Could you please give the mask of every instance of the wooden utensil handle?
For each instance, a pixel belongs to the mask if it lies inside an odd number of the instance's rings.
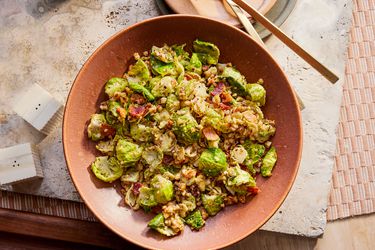
[[[246,11],[256,20],[260,23],[277,37],[303,59],[319,72],[327,79],[332,83],[338,82],[339,78],[331,71],[312,56],[296,43],[290,38],[281,30],[266,18],[254,8],[250,5],[242,0],[231,0],[234,2]]]

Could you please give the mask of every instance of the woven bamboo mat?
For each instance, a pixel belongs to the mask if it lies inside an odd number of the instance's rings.
[[[333,172],[331,191],[327,213],[327,220],[333,220],[358,215],[375,212],[375,1],[371,0],[354,0],[353,25],[350,35],[350,44],[348,50],[348,59],[346,69],[346,81],[344,86],[340,120],[338,129],[337,152],[335,164]]]
[[[326,219],[331,220],[375,212],[375,89],[375,0],[354,0],[354,19],[350,37],[350,44],[348,50],[348,58],[346,70],[346,81],[344,85],[344,91],[340,122],[338,130],[337,149],[336,159],[332,181],[332,189],[329,199],[329,204]],[[80,203],[22,194],[0,191],[0,207],[49,215],[91,221],[97,220],[84,204]]]

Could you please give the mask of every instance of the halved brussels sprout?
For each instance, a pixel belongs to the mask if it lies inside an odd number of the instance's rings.
[[[153,168],[161,164],[161,163],[163,159],[163,153],[161,149],[156,146],[152,146],[145,149],[142,154],[142,158],[143,158],[146,164]]]
[[[175,63],[174,62],[168,63],[163,62],[159,60],[152,55],[151,54],[150,61],[153,73],[156,75],[166,76],[167,75],[177,76],[177,71],[175,67]]]
[[[135,183],[139,181],[140,175],[140,170],[138,170],[135,168],[130,168],[126,170],[125,175],[124,173],[121,177],[121,182],[128,183]]]
[[[148,81],[150,78],[150,73],[148,68],[146,64],[142,59],[138,59],[136,63],[133,65],[131,67],[127,74],[131,77],[139,79],[137,80],[139,81]]]
[[[156,97],[160,97],[167,96],[172,93],[174,92],[174,87],[175,87],[177,83],[175,78],[170,76],[165,76],[158,82],[154,83],[154,85],[151,91],[152,95],[153,95]]]
[[[96,149],[103,153],[104,154],[111,154],[112,156],[115,146],[116,142],[113,138],[112,140],[104,141],[98,141],[100,142],[96,145]]]
[[[196,211],[187,216],[185,219],[186,224],[188,224],[192,229],[197,230],[203,227],[205,223],[205,221],[202,216],[200,210],[196,210]]]
[[[174,194],[173,187],[173,183],[169,180],[160,175],[155,175],[151,181],[151,186],[154,191],[155,201],[156,199],[157,203],[164,204],[171,200],[172,200]]]
[[[141,205],[146,210],[158,204],[155,198],[154,192],[151,188],[143,186],[139,190],[139,195],[137,201],[137,203]]]
[[[176,85],[176,93],[179,99],[182,100],[192,100],[194,97],[194,90],[196,86],[197,83],[198,85],[198,81],[194,79],[188,80],[184,79]]]
[[[231,156],[231,160],[237,163],[242,164],[245,160],[247,158],[248,154],[246,150],[242,145],[239,145],[237,146],[231,150],[230,154]]]
[[[276,148],[272,146],[263,159],[261,168],[261,172],[262,176],[267,177],[271,176],[272,175],[272,171],[276,163],[277,159],[277,157]]]
[[[207,42],[201,41],[197,39],[193,42],[193,46],[194,52],[196,52],[200,60],[203,64],[217,64],[220,54],[220,52],[217,46],[211,43]]]
[[[273,121],[268,120],[264,119],[258,126],[258,133],[255,134],[255,138],[258,142],[263,143],[270,139],[270,137],[271,137],[275,134],[276,130],[275,126]]]
[[[101,180],[105,182],[112,182],[120,178],[123,173],[123,169],[118,162],[115,157],[101,156],[100,157],[96,157],[95,161],[91,164],[91,168],[96,177]]]
[[[176,95],[172,94],[170,94],[167,98],[166,105],[166,109],[170,112],[172,113],[175,112],[180,109],[180,102],[177,97]]]
[[[212,195],[202,194],[201,198],[202,200],[203,205],[205,209],[210,216],[214,216],[215,215],[222,209],[224,205],[224,201],[222,196],[220,195]]]
[[[124,91],[128,84],[127,80],[123,78],[114,77],[107,81],[106,85],[105,86],[105,93],[110,97],[112,97],[116,92],[120,92]]]
[[[138,141],[143,142],[149,142],[151,141],[153,137],[153,133],[154,129],[143,124],[131,123],[130,126],[130,134],[132,138]]]
[[[246,87],[246,91],[251,98],[252,101],[257,103],[261,106],[265,105],[266,99],[266,91],[262,85],[258,84],[247,84]]]
[[[204,150],[201,155],[198,161],[198,166],[201,171],[207,176],[213,177],[218,175],[222,172],[226,170],[228,165],[226,160],[226,156],[224,152],[219,148],[209,148],[205,150]]]
[[[183,142],[188,144],[193,143],[199,140],[200,136],[200,132],[198,126],[198,124],[194,117],[191,114],[189,110],[185,108],[181,110],[183,114],[177,114],[177,113],[172,116],[172,119],[174,123],[172,129],[175,134],[179,140]]]
[[[247,92],[246,91],[246,85],[247,83],[245,77],[236,69],[232,67],[226,67],[223,72],[221,76],[225,78],[230,85],[232,86],[232,90],[237,93],[243,96],[246,96]]]
[[[93,114],[91,117],[90,123],[87,128],[88,136],[91,140],[96,141],[104,138],[104,134],[101,133],[101,129],[102,125],[106,123],[106,120],[104,115],[102,114]]]
[[[125,166],[129,166],[133,165],[140,159],[142,154],[143,148],[136,144],[129,141],[125,139],[120,139],[117,144],[116,147],[116,154],[117,158],[121,164],[121,165]]]
[[[156,143],[164,153],[168,153],[172,151],[173,148],[176,143],[176,138],[172,131],[170,131],[160,136],[156,142]]]
[[[162,213],[161,213],[157,215],[148,223],[148,226],[153,229],[166,236],[173,236],[177,234],[169,227],[165,225],[164,221],[165,221],[164,217]]]

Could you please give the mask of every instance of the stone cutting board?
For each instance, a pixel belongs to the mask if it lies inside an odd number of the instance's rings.
[[[19,90],[33,83],[38,83],[64,104],[71,85],[78,71],[88,57],[104,40],[117,31],[137,22],[159,14],[154,1],[142,0],[136,2],[128,0],[106,1],[87,1],[81,0],[59,1],[20,1],[2,0],[0,4],[0,77],[2,81],[0,85],[0,148],[20,143],[29,142],[38,144],[45,178],[36,182],[0,187],[2,189],[70,200],[80,201],[79,196],[72,184],[66,168],[62,149],[60,128],[46,137],[11,111],[9,101],[15,98]],[[300,0],[286,23],[281,27],[284,31],[325,64],[336,71],[342,79],[333,86],[274,37],[269,38],[266,45],[288,75],[293,85],[305,103],[306,108],[302,113],[304,129],[304,147],[301,165],[296,181],[288,197],[277,213],[261,229],[266,230],[313,237],[321,235],[325,229],[327,202],[335,150],[336,136],[335,132],[338,121],[342,93],[348,32],[350,26],[352,3],[348,0]]]

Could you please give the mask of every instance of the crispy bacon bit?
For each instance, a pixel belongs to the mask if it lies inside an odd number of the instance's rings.
[[[130,98],[131,102],[133,103],[142,105],[142,104],[146,103],[146,99],[141,95],[139,94],[133,93]]]
[[[249,187],[248,190],[249,194],[254,195],[258,194],[260,191],[261,190],[257,187]]]
[[[229,110],[231,107],[230,106],[223,103],[220,103],[219,106],[220,109],[225,110]]]
[[[163,160],[162,159],[163,164],[170,165],[173,163],[174,159],[173,157],[168,155],[164,155]]]
[[[159,206],[156,206],[152,207],[151,211],[156,214],[158,214],[162,212],[162,208],[159,204]]]
[[[145,116],[146,110],[147,109],[143,106],[138,106],[130,105],[129,108],[129,115],[136,118],[141,118],[144,114]]]
[[[184,80],[191,80],[192,78],[192,76],[188,74],[186,74],[184,78],[186,79]]]
[[[112,127],[108,124],[105,123],[101,125],[100,130],[101,134],[102,134],[106,137],[114,137],[114,136],[116,133],[116,129]]]
[[[213,96],[220,94],[225,90],[225,86],[223,82],[219,82],[212,92],[211,93],[212,97]]]
[[[233,97],[228,93],[221,93],[220,97],[222,102],[225,103],[231,103],[233,101]]]
[[[209,65],[203,65],[202,69],[203,71],[207,71],[209,69]]]
[[[210,141],[215,141],[220,139],[215,130],[211,127],[205,127],[202,131],[206,139]]]
[[[116,111],[119,115],[121,118],[125,118],[126,116],[126,110],[124,108],[118,107],[116,110]]]
[[[139,194],[139,190],[143,185],[142,183],[136,182],[133,186],[132,190],[133,194],[137,195]]]

